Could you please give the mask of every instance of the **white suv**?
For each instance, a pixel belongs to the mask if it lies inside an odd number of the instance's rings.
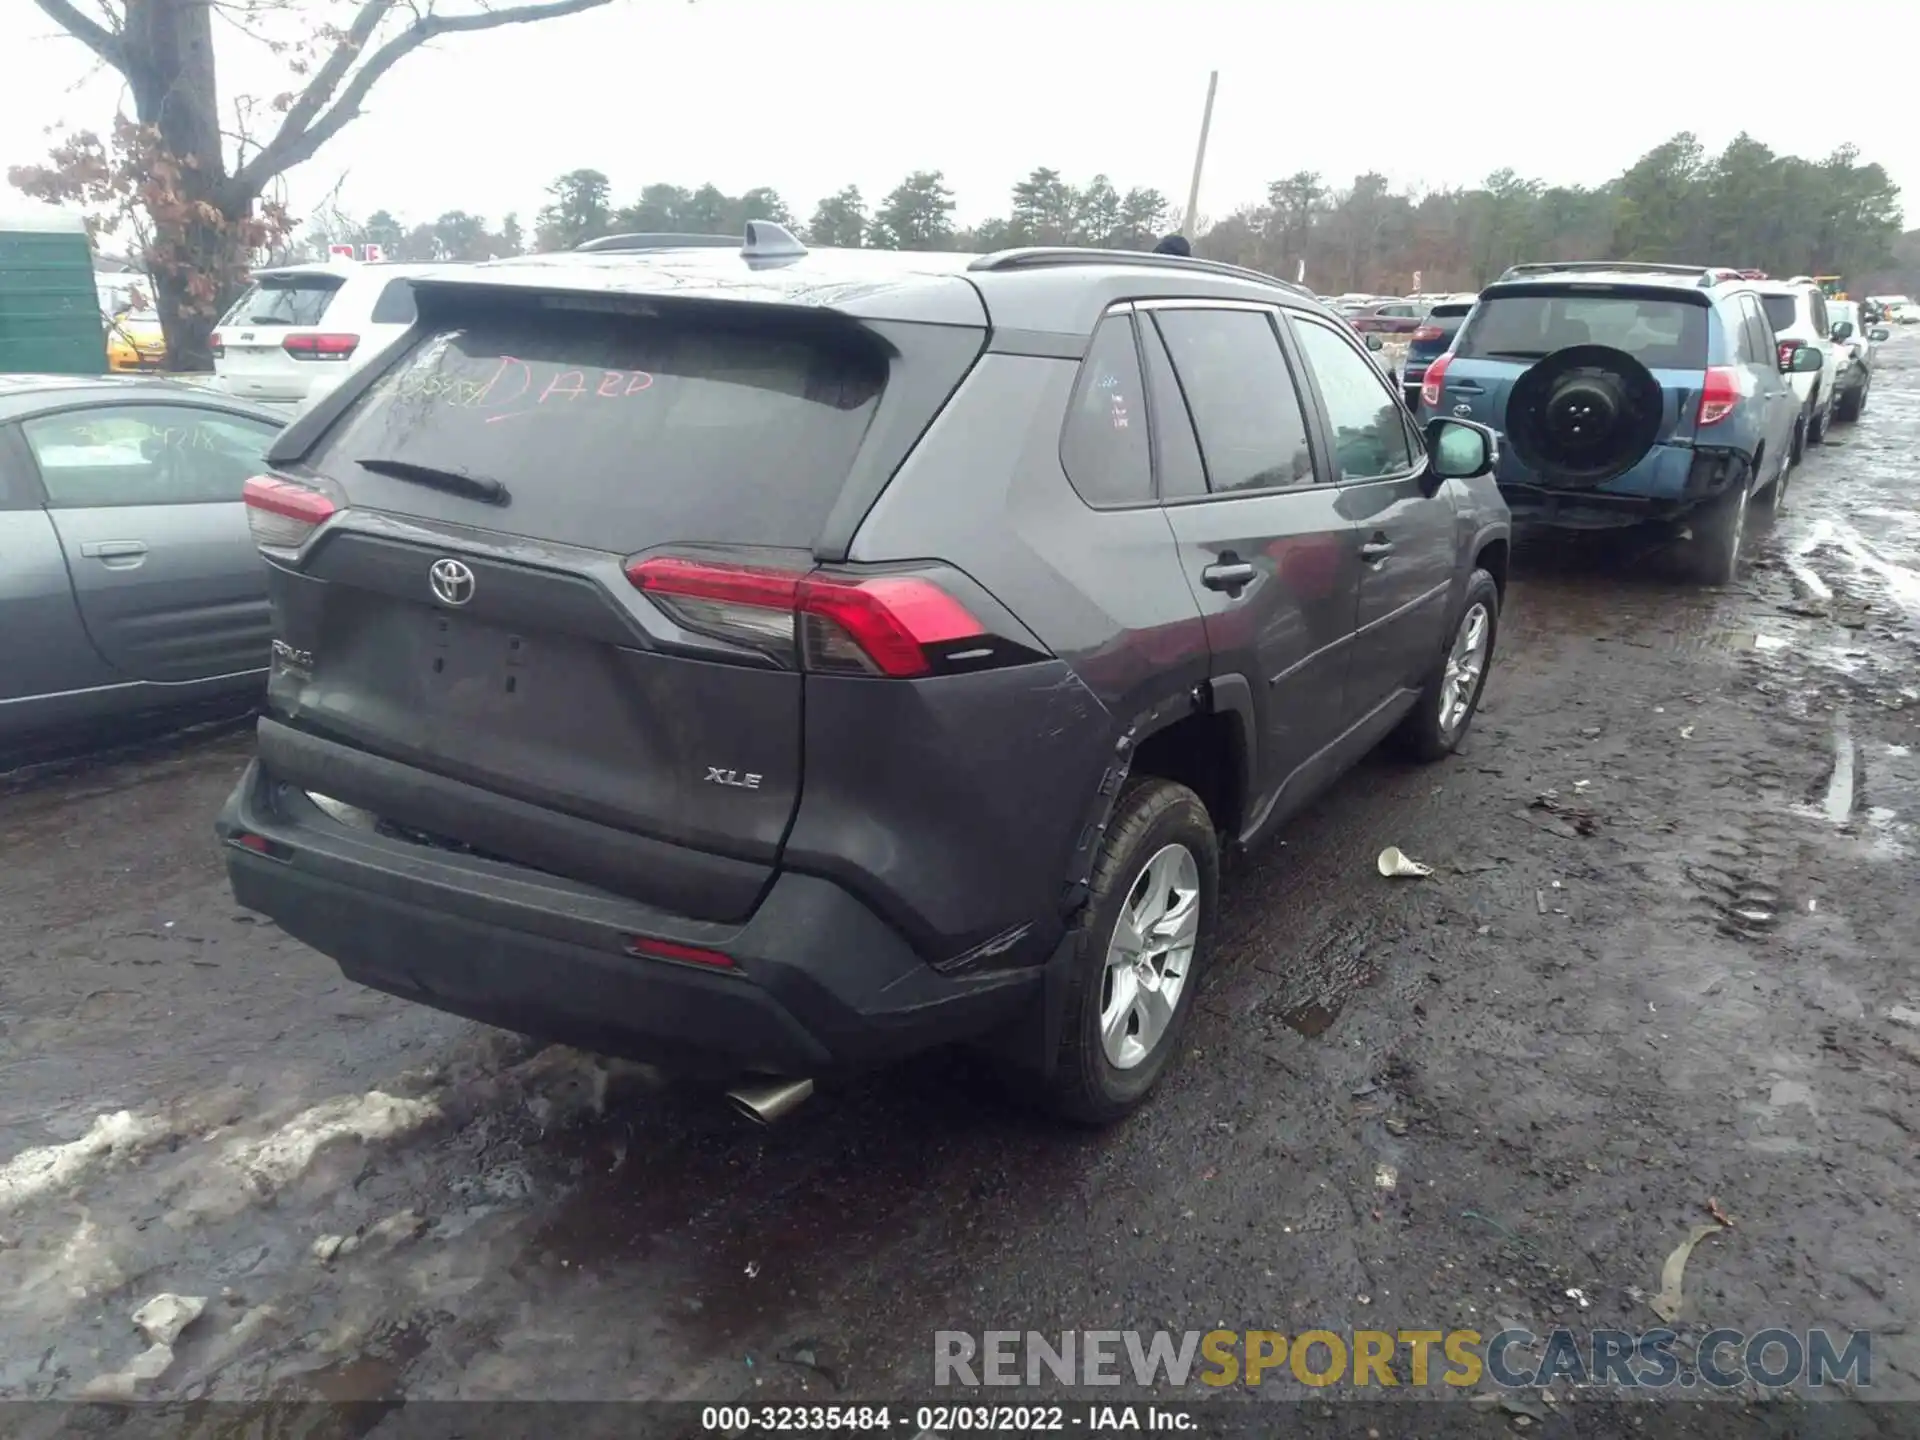
[[[438,266],[334,261],[257,270],[249,289],[221,320],[211,337],[215,369],[223,388],[238,397],[274,402],[299,403],[317,399],[407,331],[416,317],[410,279],[445,267]]]
[[[1805,443],[1818,444],[1824,439],[1832,413],[1842,361],[1841,348],[1831,340],[1832,322],[1828,313],[1826,296],[1813,281],[1797,278],[1791,281],[1760,281],[1753,284],[1777,340],[1783,372],[1793,350],[1809,345],[1821,351],[1823,363],[1820,371],[1786,375],[1800,403]]]

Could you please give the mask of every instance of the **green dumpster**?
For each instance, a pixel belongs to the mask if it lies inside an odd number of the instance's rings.
[[[105,333],[94,276],[91,245],[82,218],[55,208],[35,206],[22,210],[0,210],[0,373],[101,374],[106,370]]]

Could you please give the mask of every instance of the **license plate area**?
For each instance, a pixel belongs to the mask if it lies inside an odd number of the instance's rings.
[[[420,694],[443,712],[457,707],[477,715],[524,703],[533,677],[535,652],[530,636],[440,610],[415,611],[421,634],[417,650],[422,660],[415,681]]]

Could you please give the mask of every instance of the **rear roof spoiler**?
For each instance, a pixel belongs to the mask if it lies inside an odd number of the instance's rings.
[[[808,250],[785,226],[766,220],[748,220],[745,225],[744,239],[737,241],[734,237],[710,234],[680,234],[665,232],[617,234],[589,240],[575,247],[576,252],[598,253],[613,252],[645,252],[690,248],[730,248],[738,244],[741,256],[750,259],[785,259],[803,257]]]
[[[969,271],[985,273],[1080,265],[1107,265],[1196,270],[1275,287],[1306,298],[1319,299],[1309,288],[1254,269],[1192,256],[1176,256],[1162,253],[1082,247],[1035,247],[1016,247],[981,256],[967,265]]]
[[[1606,261],[1567,261],[1563,262],[1534,262],[1512,265],[1494,283],[1564,273],[1604,273],[1691,278],[1699,288],[1707,288],[1741,277],[1738,271],[1724,267],[1654,262]]]

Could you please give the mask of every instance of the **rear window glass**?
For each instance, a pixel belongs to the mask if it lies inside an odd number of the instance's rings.
[[[332,298],[342,283],[338,278],[325,276],[304,276],[259,281],[246,292],[221,321],[223,325],[275,325],[305,327],[319,324]]]
[[[815,538],[842,489],[885,382],[886,358],[859,333],[731,316],[668,319],[513,309],[497,310],[460,325],[435,325],[358,402],[324,443],[323,467],[360,499],[418,513],[449,513],[466,502],[356,468],[355,459],[396,459],[440,471],[501,482],[510,493],[510,513],[492,526],[623,553],[675,541],[780,546],[807,545]]]
[[[1787,295],[1762,295],[1761,302],[1769,321],[1777,333],[1794,327],[1796,323],[1797,303],[1795,297]]]
[[[1649,296],[1577,294],[1520,294],[1483,299],[1454,345],[1457,356],[1531,361],[1573,345],[1596,344],[1624,350],[1650,368],[1699,368],[1705,364],[1707,341],[1707,310],[1704,305]]]
[[[373,323],[411,325],[416,320],[416,304],[412,285],[409,280],[397,279],[388,282],[374,305],[370,318]]]

